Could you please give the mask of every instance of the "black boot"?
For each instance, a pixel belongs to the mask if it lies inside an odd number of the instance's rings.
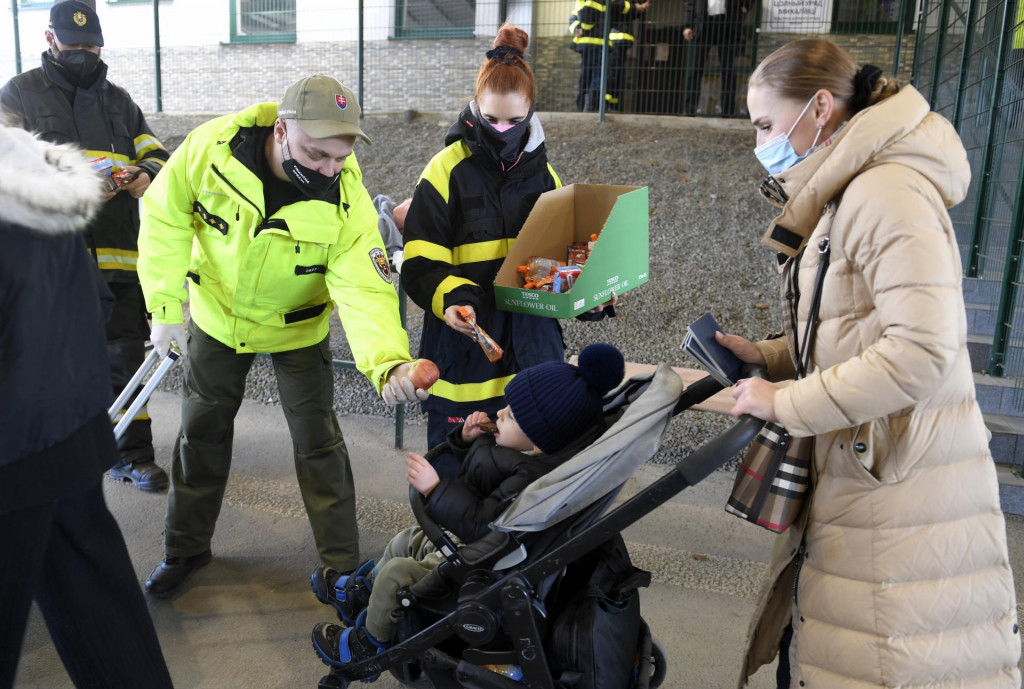
[[[110,469],[109,473],[112,478],[133,483],[140,490],[148,492],[157,492],[165,490],[168,485],[168,477],[165,471],[155,463],[154,459],[144,459],[117,465]]]
[[[157,565],[146,580],[144,586],[146,593],[156,598],[166,598],[175,594],[194,572],[209,563],[213,557],[210,549],[199,554],[188,557],[179,557],[168,555]]]
[[[375,561],[371,559],[363,563],[351,573],[344,574],[325,566],[318,566],[311,574],[311,586],[315,595],[320,602],[334,607],[340,619],[350,625],[354,624],[359,613],[367,607],[372,589],[372,583],[368,578],[374,567]]]
[[[324,663],[331,666],[341,668],[353,663],[357,663],[372,657],[389,647],[391,643],[377,641],[365,628],[366,610],[359,615],[354,627],[346,628],[327,623],[318,623],[313,629],[311,638],[315,651]],[[380,675],[364,678],[364,681],[375,681]]]

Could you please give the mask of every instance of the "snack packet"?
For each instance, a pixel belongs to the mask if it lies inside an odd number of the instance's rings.
[[[91,160],[92,168],[104,179],[104,191],[108,192],[117,190],[119,186],[117,181],[113,178],[113,163],[105,155]]]
[[[556,273],[552,282],[552,291],[556,293],[566,293],[570,291],[581,271],[580,266],[571,265],[557,268]]]
[[[503,349],[482,329],[476,323],[476,321],[465,306],[459,306],[459,312],[463,319],[471,325],[475,334],[475,338],[478,342],[486,355],[489,361],[495,362],[501,359],[503,355]]]
[[[555,271],[558,267],[567,265],[564,261],[537,256],[533,256],[529,258],[527,265],[517,267],[517,271],[523,276],[524,283],[524,287],[528,289],[536,289],[551,282]]]

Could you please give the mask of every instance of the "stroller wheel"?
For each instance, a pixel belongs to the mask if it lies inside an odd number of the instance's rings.
[[[667,674],[667,656],[665,648],[658,638],[652,638],[651,650],[653,671],[649,683],[649,689],[656,689],[661,686],[665,679]]]
[[[325,676],[319,681],[317,689],[347,689],[349,682],[334,674],[330,674]]]

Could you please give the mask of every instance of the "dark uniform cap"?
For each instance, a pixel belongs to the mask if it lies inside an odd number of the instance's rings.
[[[104,43],[99,19],[95,11],[89,4],[76,0],[67,0],[57,3],[51,8],[49,26],[61,43],[68,45],[85,44],[103,47]]]
[[[324,74],[319,74],[300,79],[288,88],[279,106],[278,115],[281,119],[296,120],[303,131],[309,136],[317,139],[338,136],[358,136],[368,144],[372,143],[360,126],[361,109],[353,91],[332,77]]]

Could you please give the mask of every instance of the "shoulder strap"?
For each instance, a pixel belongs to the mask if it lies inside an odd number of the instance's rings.
[[[819,262],[807,320],[807,324],[801,344],[796,329],[797,322],[794,314],[794,336],[795,360],[798,378],[806,377],[814,342],[814,335],[816,331],[821,300],[821,295],[824,277],[829,265],[830,257],[830,237],[826,236],[818,244]],[[798,268],[794,265],[794,283],[795,281],[795,272]]]

